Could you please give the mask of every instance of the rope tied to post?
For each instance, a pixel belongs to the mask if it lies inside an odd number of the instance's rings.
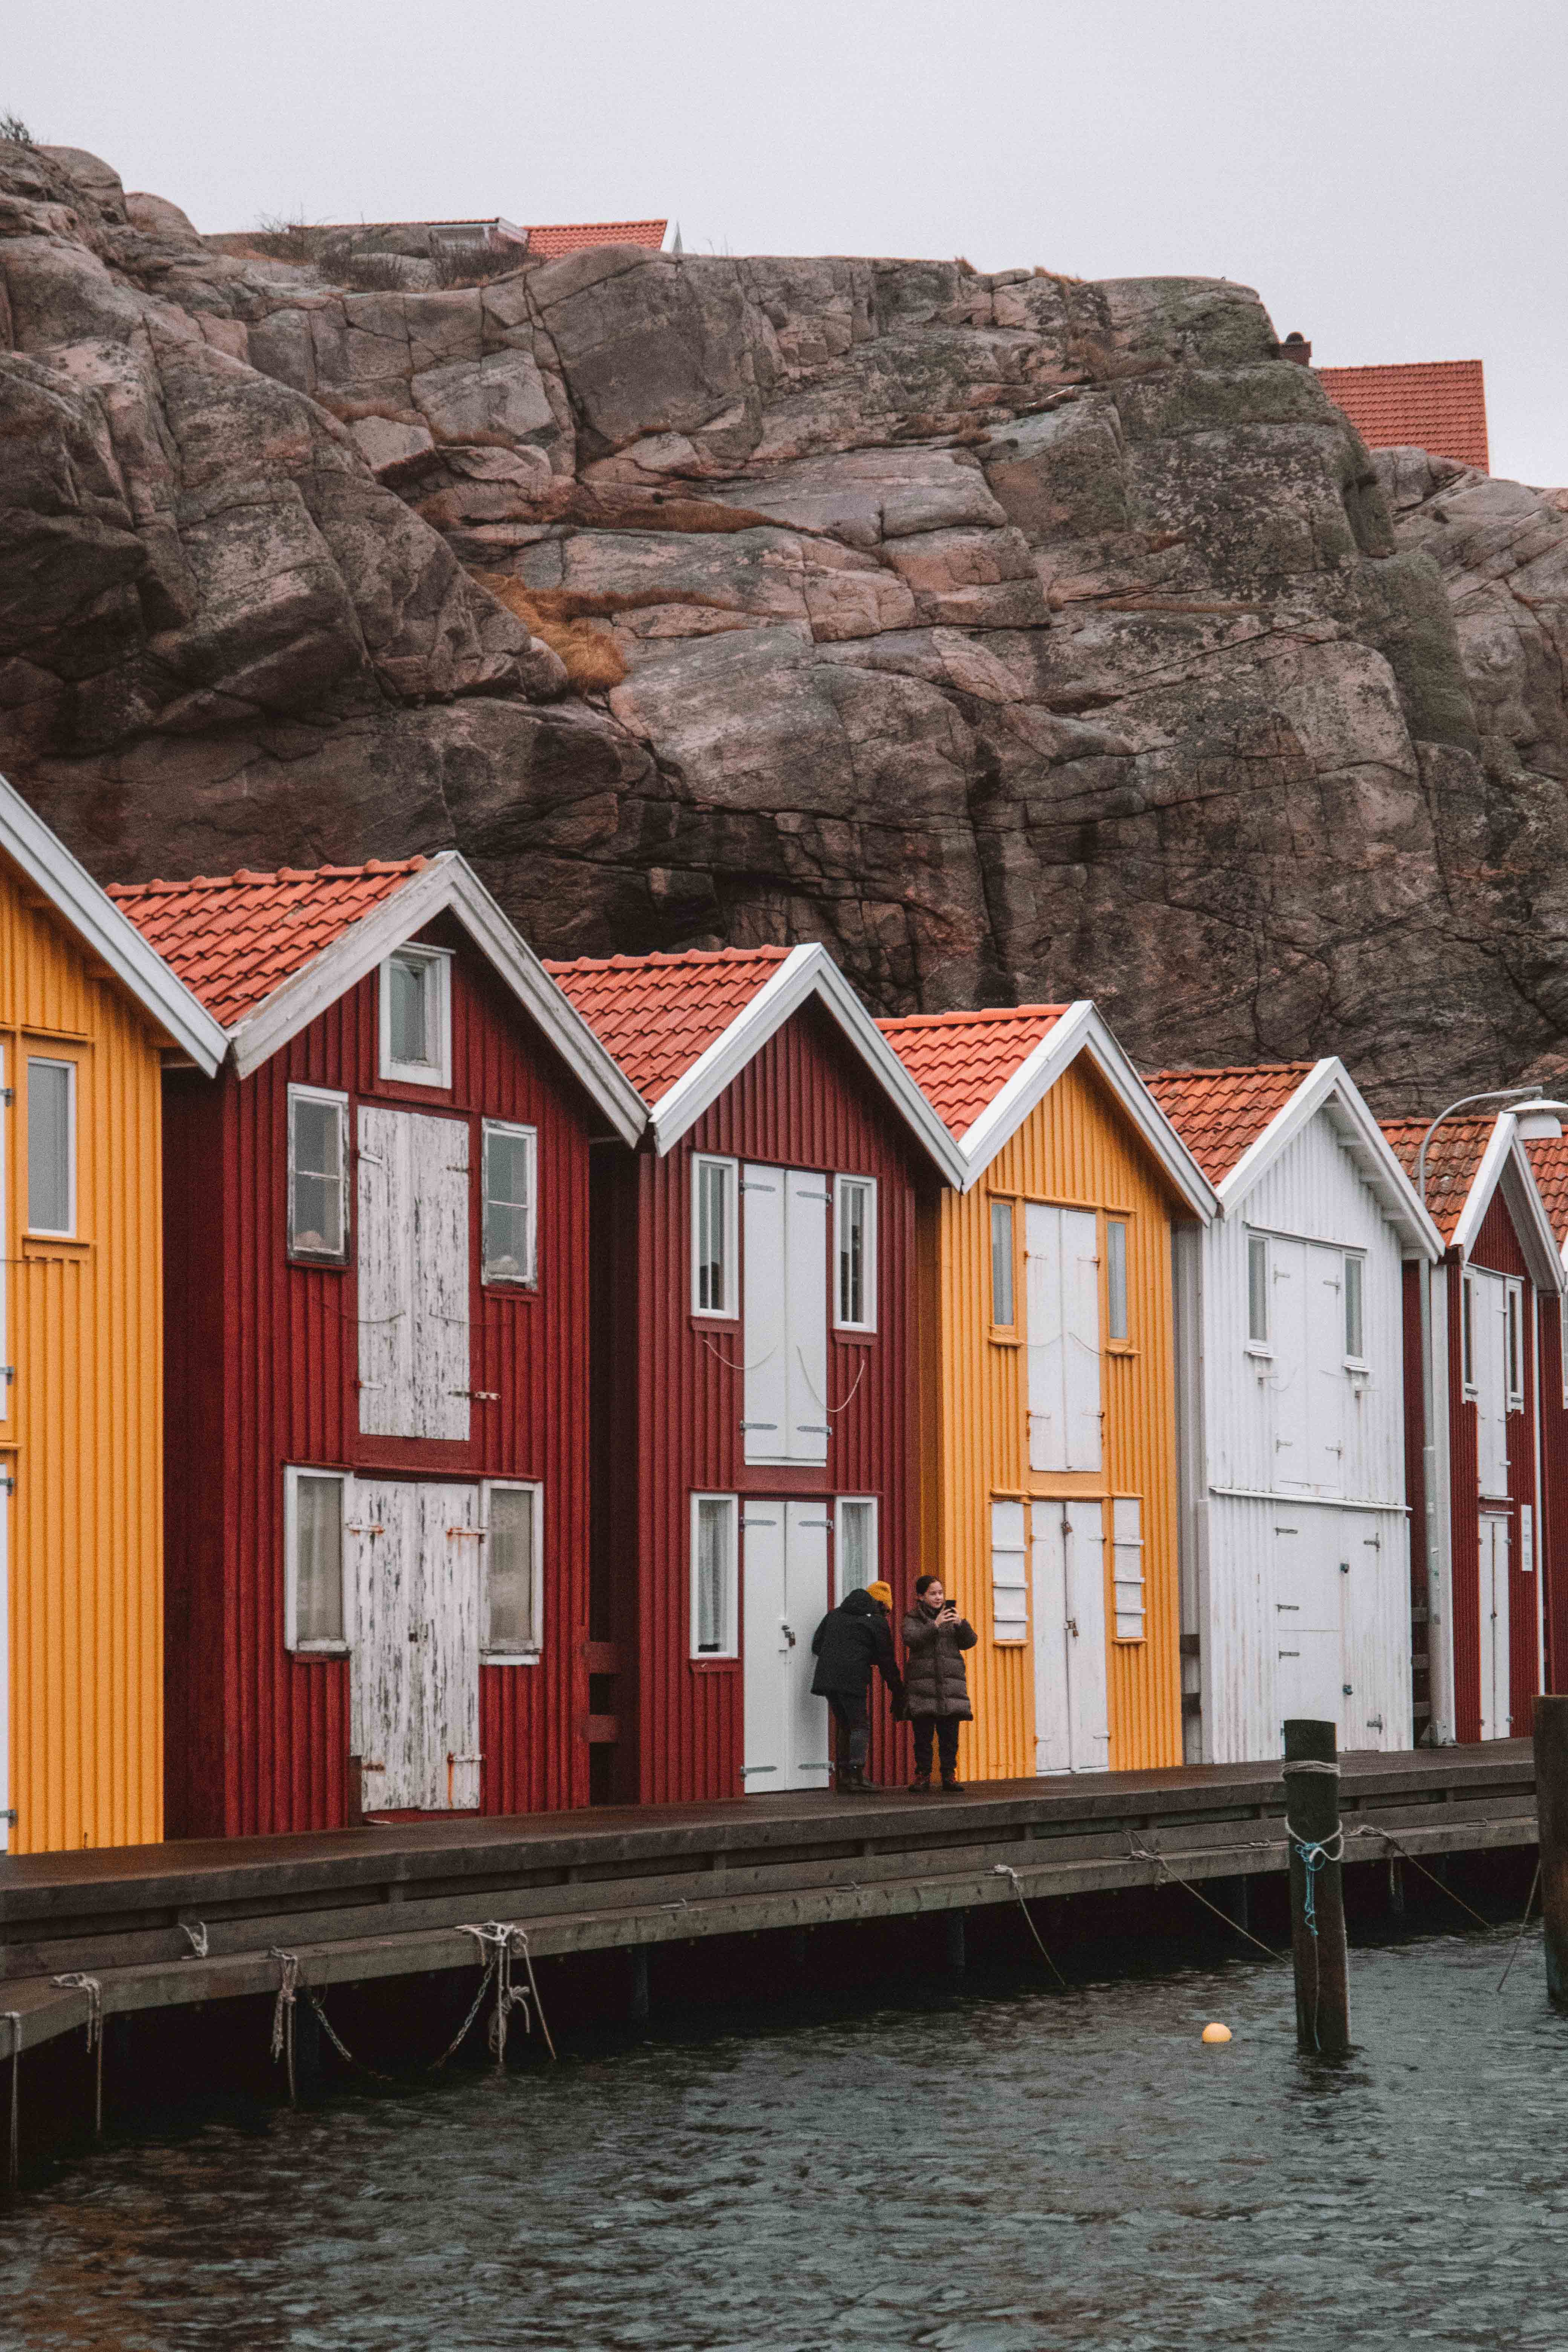
[[[87,1997],[86,2043],[89,2055],[96,2053],[95,2105],[95,2134],[102,2136],[103,2018],[101,1986],[98,1979],[84,1972],[73,1971],[54,1976],[51,1980],[58,1988],[82,1990]]]
[[[1303,1902],[1303,1924],[1315,1940],[1319,1934],[1316,1908],[1316,1880],[1325,1863],[1341,1864],[1343,1859],[1345,1832],[1342,1825],[1326,1842],[1304,1838],[1286,1818],[1287,1838],[1302,1863],[1305,1877]]]
[[[461,1925],[457,1931],[475,1938],[479,1958],[486,1964],[479,1993],[462,2031],[465,2035],[492,1976],[496,1982],[496,2001],[488,2038],[499,2072],[503,2071],[510,2013],[515,2009],[521,2011],[524,2032],[531,2034],[535,2011],[552,2061],[557,2057],[541,2003],[526,1929],[517,1924],[493,1921],[481,1925]],[[529,1978],[526,1988],[515,1982],[512,1963],[521,1957]]]
[[[1009,1881],[1032,1937],[1061,1990],[1068,1990],[1066,1981],[1041,1937],[1027,1906],[1019,1874],[1015,1868],[999,1863],[992,1866],[994,1874],[1001,1875]]]
[[[279,1963],[279,1984],[275,2001],[270,2041],[271,2058],[275,2063],[285,2058],[290,2104],[297,2105],[295,2040],[295,2016],[297,1994],[300,1979],[300,1962],[298,1955],[272,1947],[268,1956]]]

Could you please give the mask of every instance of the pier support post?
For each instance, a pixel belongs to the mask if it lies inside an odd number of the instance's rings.
[[[1283,1771],[1289,1836],[1289,1881],[1299,2049],[1304,2053],[1337,2057],[1350,2052],[1348,1969],[1342,1894],[1340,1784],[1335,1726],[1295,1717],[1285,1722]]]
[[[648,2019],[650,2004],[648,1962],[648,1948],[643,1944],[630,1947],[631,1983],[628,2014],[632,2021],[640,2022]]]
[[[1546,1976],[1549,1998],[1555,2006],[1568,2007],[1568,1696],[1537,1696],[1534,1704],[1533,1742]]]
[[[1392,1916],[1403,1920],[1405,1915],[1405,1895],[1403,1861],[1398,1857],[1391,1854],[1388,1864],[1389,1906]]]
[[[966,1966],[965,1915],[960,1910],[950,1910],[944,1914],[945,1956],[948,1969],[956,1973],[964,1971]]]

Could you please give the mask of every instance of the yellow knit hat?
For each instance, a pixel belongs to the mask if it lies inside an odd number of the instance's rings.
[[[879,1580],[868,1584],[866,1589],[871,1598],[886,1607],[891,1607],[893,1597],[891,1586],[886,1581]]]

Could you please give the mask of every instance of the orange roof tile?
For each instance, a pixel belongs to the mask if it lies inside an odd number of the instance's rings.
[[[426,864],[423,856],[399,862],[371,860],[362,866],[258,872],[242,869],[230,876],[110,886],[109,895],[224,1027],[231,1029]]]
[[[1559,1138],[1531,1140],[1523,1144],[1559,1246],[1568,1240],[1568,1134]]]
[[[1486,472],[1489,469],[1483,368],[1480,359],[1443,362],[1320,368],[1316,371],[1331,400],[1346,414],[1370,448],[1415,446]]]
[[[1144,1074],[1145,1084],[1210,1182],[1217,1186],[1232,1171],[1317,1066],[1311,1061],[1244,1067],[1178,1070]]]
[[[545,967],[650,1106],[659,1100],[745,1008],[792,951],[782,946],[546,961]]]
[[[1068,1010],[1064,1004],[952,1012],[879,1021],[878,1024],[953,1135],[961,1138]]]
[[[1426,1160],[1426,1206],[1446,1246],[1450,1243],[1496,1124],[1494,1113],[1446,1120],[1432,1136]],[[1420,1118],[1382,1121],[1383,1129],[1414,1185],[1416,1181],[1418,1154],[1429,1122]]]
[[[527,250],[531,257],[552,258],[580,250],[607,245],[633,245],[655,250],[662,248],[668,226],[667,218],[581,224],[534,225],[527,226]]]

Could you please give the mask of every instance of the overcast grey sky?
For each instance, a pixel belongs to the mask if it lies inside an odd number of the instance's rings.
[[[1085,277],[1212,273],[1258,287],[1281,332],[1299,327],[1328,364],[1468,357],[1485,360],[1494,472],[1568,485],[1568,322],[1563,257],[1568,188],[1568,5],[1558,0],[997,0],[980,9],[922,0],[0,0],[0,106],[20,113],[41,141],[91,148],[137,187],[174,198],[204,230],[240,228],[270,213],[320,219],[500,213],[522,221],[671,215],[691,250],[966,256],[983,269],[1041,263]]]

